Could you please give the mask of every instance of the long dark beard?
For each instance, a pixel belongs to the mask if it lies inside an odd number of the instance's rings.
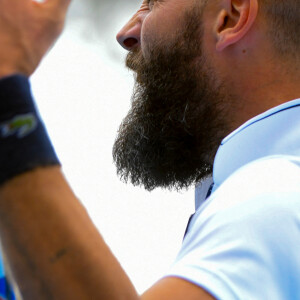
[[[212,161],[218,146],[226,131],[224,124],[223,97],[216,88],[213,73],[207,66],[200,41],[202,34],[202,28],[199,24],[199,12],[194,10],[186,14],[185,27],[178,35],[174,43],[166,48],[158,43],[152,49],[149,55],[149,61],[145,61],[140,51],[130,53],[127,58],[127,66],[136,72],[136,81],[134,93],[132,99],[132,107],[120,127],[118,135],[113,148],[113,157],[117,168],[117,172],[126,183],[129,179],[134,185],[143,185],[148,191],[157,187],[181,189],[189,186],[205,177],[212,172]]]

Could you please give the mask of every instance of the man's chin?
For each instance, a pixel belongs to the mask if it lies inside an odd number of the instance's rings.
[[[143,138],[138,141],[134,138],[134,134],[127,134],[123,134],[119,135],[114,145],[113,152],[113,156],[117,169],[117,173],[124,182],[129,182],[136,186],[141,186],[150,191],[156,188],[162,188],[172,190],[179,190],[188,188],[192,185],[206,177],[212,172],[212,166],[201,160],[198,153],[192,152],[196,149],[189,149],[187,144],[182,143],[175,145],[178,142],[164,139],[165,145],[156,142],[152,142],[151,138]]]

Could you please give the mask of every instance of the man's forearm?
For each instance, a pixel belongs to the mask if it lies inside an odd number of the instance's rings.
[[[3,250],[10,263],[9,267],[24,299],[138,299],[137,293],[128,278],[94,226],[84,208],[74,195],[64,178],[58,166],[37,169],[17,177],[3,185],[0,189],[0,233]]]
[[[58,163],[41,121],[30,97],[28,88],[22,76],[18,80],[11,78],[2,85],[0,98],[2,105],[0,123],[1,156],[0,175],[0,235],[3,252],[12,275],[20,290],[23,298],[32,300],[53,299],[136,299],[137,295],[132,285],[117,261],[113,256],[82,206],[72,192],[58,167],[50,167]],[[30,1],[9,0],[0,2],[0,80],[15,74],[31,75],[39,64],[43,57],[58,37],[62,30],[70,0]]]

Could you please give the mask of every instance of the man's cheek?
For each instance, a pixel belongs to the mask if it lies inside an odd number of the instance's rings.
[[[149,14],[144,20],[141,31],[141,48],[143,55],[145,59],[149,59],[151,51],[155,46],[155,45],[159,45],[162,41],[164,41],[163,33],[162,28],[163,30],[163,25],[158,26],[156,19],[153,15]]]
[[[150,40],[151,30],[151,17],[149,21],[149,16],[147,16],[144,21],[142,26],[141,33],[141,50],[144,57],[144,58],[149,57],[149,49],[151,44]]]

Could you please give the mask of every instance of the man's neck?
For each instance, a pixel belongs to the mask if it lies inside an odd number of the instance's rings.
[[[300,98],[300,88],[298,79],[300,78],[299,73],[292,76],[289,75],[285,76],[283,72],[279,74],[271,70],[269,72],[250,74],[241,79],[235,88],[238,102],[235,106],[235,113],[233,114],[235,117],[232,124],[232,130],[236,129],[248,120],[266,111],[271,108],[292,100]]]

